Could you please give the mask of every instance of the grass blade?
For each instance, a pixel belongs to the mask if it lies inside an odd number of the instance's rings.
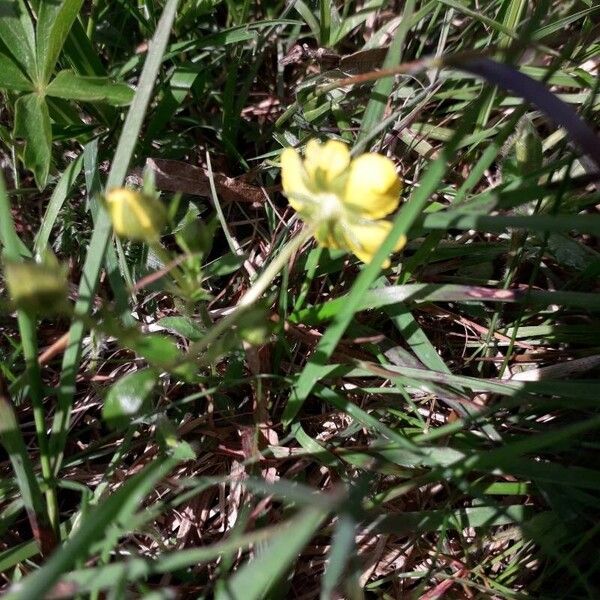
[[[381,78],[376,84],[373,89],[362,120],[357,142],[369,135],[371,131],[382,119],[386,105],[393,88],[394,82],[394,77]],[[402,56],[404,43],[411,23],[411,19],[414,12],[415,4],[415,0],[408,0],[405,4],[402,20],[395,34],[384,61],[382,68],[391,68],[402,62]]]
[[[350,516],[345,514],[340,516],[336,526],[330,550],[328,555],[327,564],[322,580],[321,596],[322,600],[330,600],[336,587],[342,578],[347,563],[355,553],[356,521]]]
[[[600,299],[597,294],[581,292],[533,290],[520,289],[506,290],[480,286],[470,286],[450,284],[407,284],[400,286],[381,288],[367,292],[356,305],[356,311],[376,309],[406,302],[485,302],[524,303],[534,305],[558,305],[581,308],[596,311],[600,311]],[[314,324],[333,318],[349,299],[346,295],[319,305],[293,312],[289,317],[291,322]]]
[[[106,186],[109,189],[122,185],[128,170],[160,67],[175,16],[179,0],[169,0],[165,6],[150,48],[133,101],[129,110],[117,147]],[[69,332],[69,343],[64,355],[55,416],[52,428],[50,447],[54,472],[59,471],[68,428],[76,375],[81,356],[81,347],[85,326],[81,320],[74,320]],[[83,268],[83,272],[79,288],[79,297],[75,307],[75,314],[86,316],[90,312],[104,259],[105,252],[112,232],[111,224],[106,211],[100,209]]]
[[[4,380],[0,374],[0,442],[6,451],[11,462],[34,537],[42,553],[47,554],[54,548],[56,541],[48,516],[39,484],[36,478],[19,426]]]
[[[82,522],[79,528],[65,545],[51,557],[43,567],[21,581],[4,597],[9,600],[37,600],[43,597],[49,588],[69,569],[80,559],[87,555],[92,545],[98,542],[99,537],[98,532],[105,532],[110,525],[117,521],[125,522],[131,518],[140,503],[159,481],[167,475],[181,460],[176,457],[164,457],[150,463],[146,468],[128,481],[115,493],[95,508]]]
[[[447,65],[455,67],[480,76],[491,82],[509,91],[513,91],[541,110],[544,114],[567,130],[573,140],[594,162],[600,169],[600,144],[598,138],[590,127],[583,121],[572,107],[549,91],[543,83],[537,81],[508,65],[497,62],[485,57],[478,57],[445,61]]]
[[[81,171],[83,164],[83,155],[79,155],[65,170],[54,190],[50,199],[39,230],[36,236],[34,246],[34,254],[38,254],[48,246],[51,233],[60,211],[68,195]]]
[[[468,527],[477,528],[499,526],[514,523],[522,523],[533,512],[522,505],[513,505],[504,507],[491,507],[487,506],[469,507],[455,511],[437,511],[405,512],[399,515],[386,515],[378,521],[375,527],[379,533],[391,533],[395,535],[404,535],[408,533],[434,531],[443,527],[455,530],[462,530]]]
[[[309,508],[302,512],[284,527],[284,531],[273,537],[271,541],[260,556],[240,568],[224,585],[215,595],[215,600],[258,600],[265,597],[269,590],[289,569],[291,564],[318,529],[325,516],[322,508]]]
[[[164,554],[154,561],[135,558],[122,562],[118,562],[107,565],[73,571],[63,576],[57,583],[52,592],[52,598],[71,598],[74,593],[96,592],[113,587],[116,581],[126,580],[131,584],[152,575],[168,573],[204,563],[230,552],[268,540],[279,532],[281,525],[266,527],[256,531],[227,539],[222,542],[205,547],[191,548],[180,551]]]

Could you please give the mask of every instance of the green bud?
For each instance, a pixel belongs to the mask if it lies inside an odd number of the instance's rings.
[[[245,314],[241,316],[237,327],[237,331],[240,338],[251,345],[260,345],[265,343],[273,331],[274,325],[267,317],[266,307],[262,306],[257,306],[248,310]]]
[[[39,314],[49,314],[60,312],[65,306],[68,293],[67,274],[66,267],[59,264],[53,254],[47,254],[42,262],[25,261],[21,262],[9,260],[5,261],[4,272],[6,283],[10,297],[18,309]]]
[[[249,344],[255,346],[265,344],[272,332],[272,327],[270,323],[264,321],[264,323],[256,325],[252,327],[240,327],[239,332],[242,339]]]
[[[541,140],[535,128],[529,119],[523,119],[519,126],[515,143],[515,155],[517,163],[522,174],[527,175],[540,169],[543,161],[543,152]]]

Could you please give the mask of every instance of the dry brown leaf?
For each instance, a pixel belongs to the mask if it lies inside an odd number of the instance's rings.
[[[191,165],[181,161],[166,159],[158,159],[148,158],[145,167],[154,173],[157,189],[166,191],[177,192],[206,197],[211,197],[210,180],[208,171],[202,168]],[[212,172],[216,190],[221,200],[232,202],[261,203],[265,201],[265,195],[260,188],[249,184],[238,178],[232,178],[218,172]]]

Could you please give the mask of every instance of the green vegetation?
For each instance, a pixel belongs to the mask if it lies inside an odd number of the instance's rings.
[[[593,0],[498,0],[314,1],[180,0],[113,2],[102,0],[0,0],[0,250],[0,589],[6,598],[216,598],[220,600],[272,598],[597,598],[600,592],[600,472],[597,461],[600,409],[599,180],[600,6]],[[373,151],[392,159],[403,181],[402,198],[386,239],[367,265],[343,249],[321,248],[282,194],[279,157],[284,146],[303,150],[310,139],[344,141],[355,156]]]

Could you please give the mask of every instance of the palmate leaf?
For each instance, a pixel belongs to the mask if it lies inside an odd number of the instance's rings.
[[[33,91],[33,85],[24,74],[19,67],[10,56],[1,50],[0,51],[0,89],[8,89],[13,91],[28,92]]]
[[[23,0],[13,0],[12,2],[3,4],[0,16],[0,39],[12,56],[14,60],[30,77],[35,78],[36,72],[35,45],[35,36],[32,21]]]
[[[127,85],[114,83],[105,78],[81,77],[70,71],[62,71],[46,88],[64,44],[82,6],[84,0],[46,0],[32,4],[37,13],[37,25],[35,34],[31,19],[24,4],[20,0],[11,5],[0,17],[0,87],[19,92],[31,92],[35,89],[32,81],[37,81],[41,93],[27,95],[18,99],[15,105],[14,137],[25,141],[22,157],[25,167],[33,171],[38,187],[43,187],[47,180],[51,162],[52,131],[48,107],[43,94],[57,98],[93,102],[106,102],[117,106],[129,104],[134,93]]]
[[[84,0],[46,0],[41,2],[39,6],[36,32],[37,60],[38,74],[41,84],[49,81],[63,46],[82,6]]]
[[[13,137],[26,141],[22,156],[25,166],[33,172],[38,188],[43,188],[46,183],[50,168],[52,135],[50,119],[47,105],[43,96],[36,94],[29,94],[19,97],[15,104],[15,119]]]
[[[115,83],[104,77],[88,77],[80,76],[69,70],[59,72],[46,89],[47,95],[66,99],[91,102],[105,102],[117,106],[128,105],[133,98],[134,92],[129,86],[123,83]]]

